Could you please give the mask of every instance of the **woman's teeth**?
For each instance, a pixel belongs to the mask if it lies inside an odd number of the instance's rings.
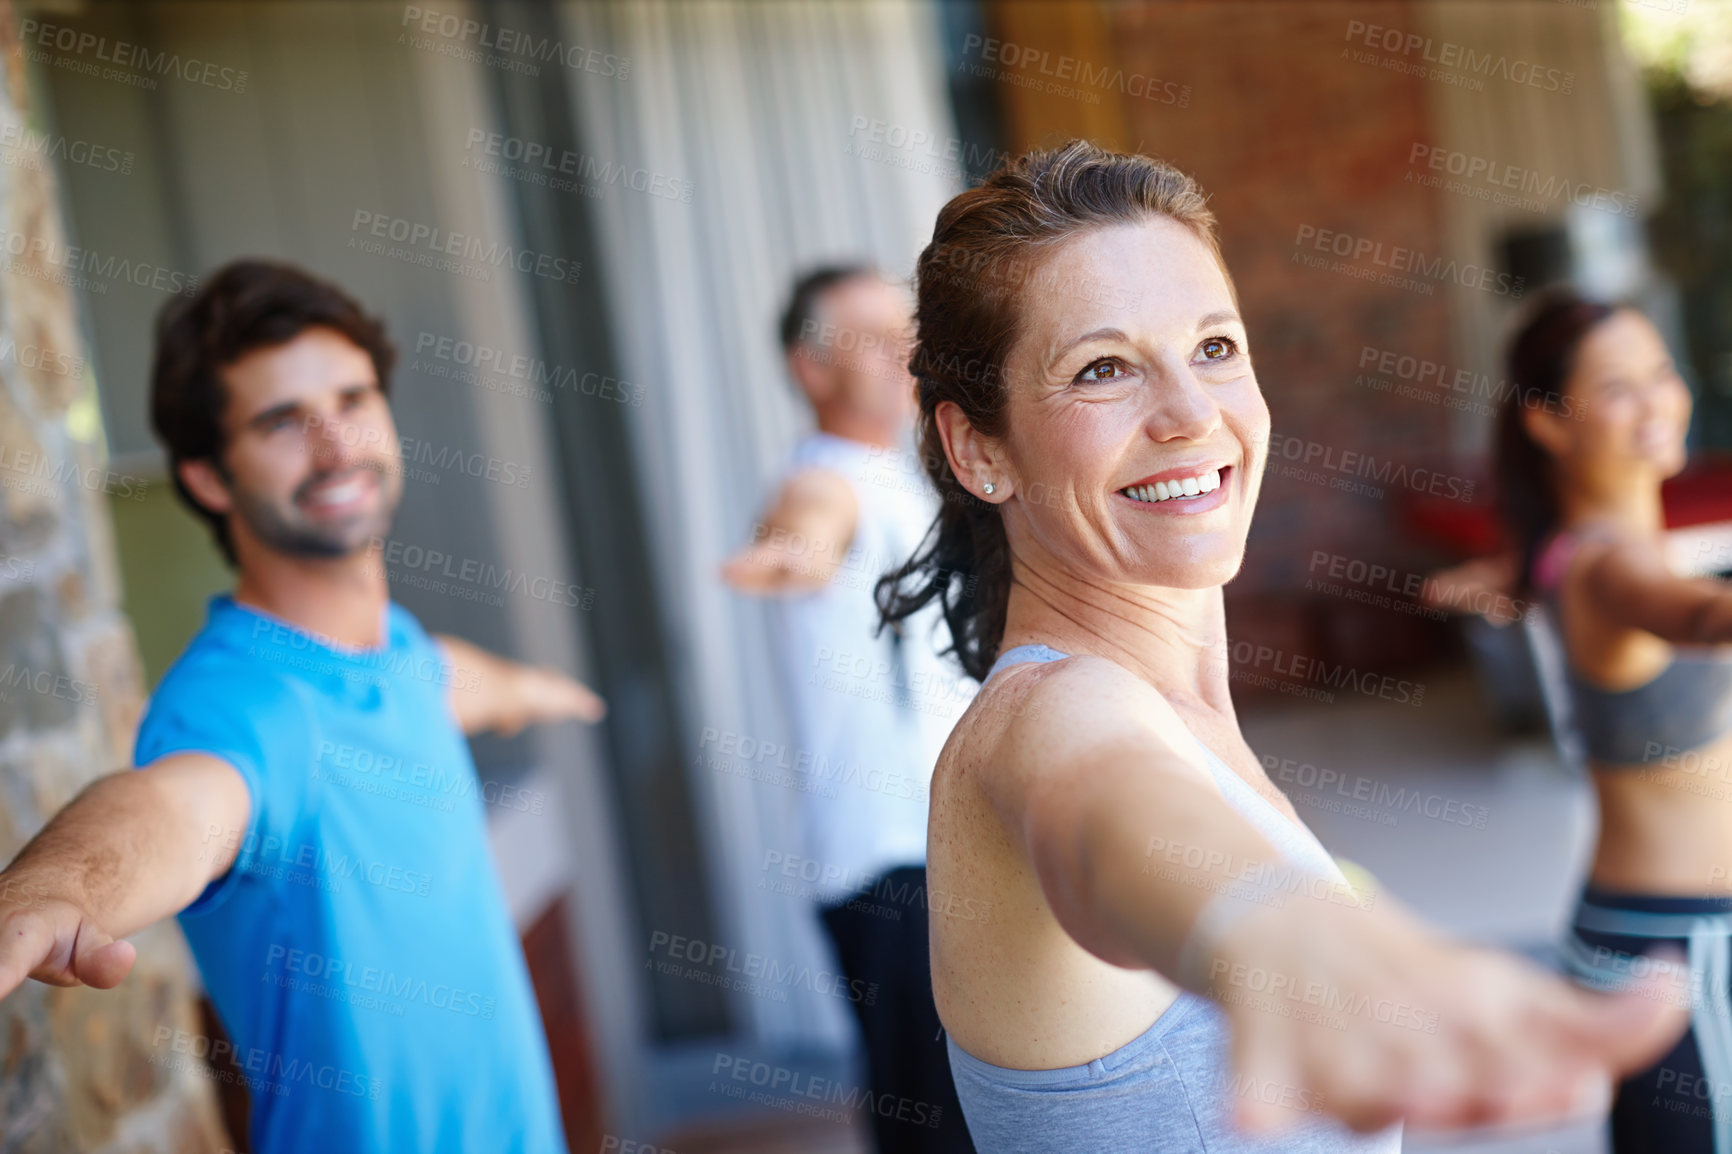
[[[1220,474],[1219,469],[1195,476],[1172,481],[1157,482],[1153,484],[1128,487],[1120,491],[1133,499],[1144,502],[1159,502],[1174,499],[1193,498],[1213,491],[1220,486]]]

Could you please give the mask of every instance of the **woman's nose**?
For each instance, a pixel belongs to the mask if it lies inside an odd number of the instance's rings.
[[[1188,368],[1156,379],[1152,386],[1156,398],[1147,423],[1148,430],[1157,440],[1178,439],[1203,439],[1214,432],[1220,421],[1220,409],[1203,385]]]

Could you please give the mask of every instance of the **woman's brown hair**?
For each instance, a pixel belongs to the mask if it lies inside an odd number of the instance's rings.
[[[935,600],[939,603],[951,635],[951,649],[968,675],[983,681],[1001,644],[1012,577],[1010,554],[1000,509],[967,491],[951,472],[938,429],[935,410],[946,400],[957,405],[975,430],[995,439],[1006,433],[1005,361],[1019,336],[1028,287],[1042,286],[1041,271],[1053,250],[1082,232],[1164,216],[1187,226],[1220,258],[1214,220],[1199,185],[1172,166],[1150,157],[1114,153],[1078,139],[1054,150],[1024,153],[945,205],[917,265],[916,341],[909,366],[919,388],[918,438],[924,466],[942,500],[941,511],[916,556],[878,582],[876,593],[883,623],[894,627]],[[1109,291],[1105,285],[1068,285],[1069,292]]]
[[[1533,572],[1540,548],[1559,522],[1559,508],[1550,454],[1528,434],[1524,411],[1564,399],[1581,344],[1591,331],[1618,312],[1613,305],[1587,299],[1567,287],[1548,291],[1532,307],[1524,323],[1511,342],[1506,355],[1507,379],[1510,389],[1499,414],[1494,453],[1499,512],[1518,559],[1517,591],[1525,593],[1533,590]]]

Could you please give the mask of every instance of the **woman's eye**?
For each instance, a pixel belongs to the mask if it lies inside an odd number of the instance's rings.
[[[1078,376],[1077,380],[1096,381],[1107,381],[1121,378],[1124,374],[1123,367],[1115,360],[1109,358],[1095,362],[1086,367]]]
[[[1231,338],[1225,337],[1212,337],[1204,340],[1198,348],[1205,360],[1217,361],[1225,359],[1233,355],[1238,349],[1237,343]]]

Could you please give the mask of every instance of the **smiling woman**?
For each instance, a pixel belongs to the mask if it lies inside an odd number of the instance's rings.
[[[882,616],[893,623],[939,601],[961,663],[984,685],[947,744],[932,779],[929,884],[1004,912],[987,921],[932,916],[933,982],[963,1109],[979,1148],[1019,1153],[1076,1149],[1396,1151],[1401,1120],[1427,1128],[1549,1118],[1592,1108],[1615,1077],[1663,1053],[1683,1024],[1663,988],[1606,998],[1576,990],[1515,960],[1442,942],[1388,900],[1351,886],[1241,737],[1230,697],[1222,585],[1239,570],[1269,444],[1269,416],[1202,190],[1170,165],[1076,143],[1020,158],[944,207],[920,265],[915,357],[926,465],[946,504],[927,547],[879,586]],[[1266,1141],[1237,1132],[1239,1125],[1292,1132]]]

